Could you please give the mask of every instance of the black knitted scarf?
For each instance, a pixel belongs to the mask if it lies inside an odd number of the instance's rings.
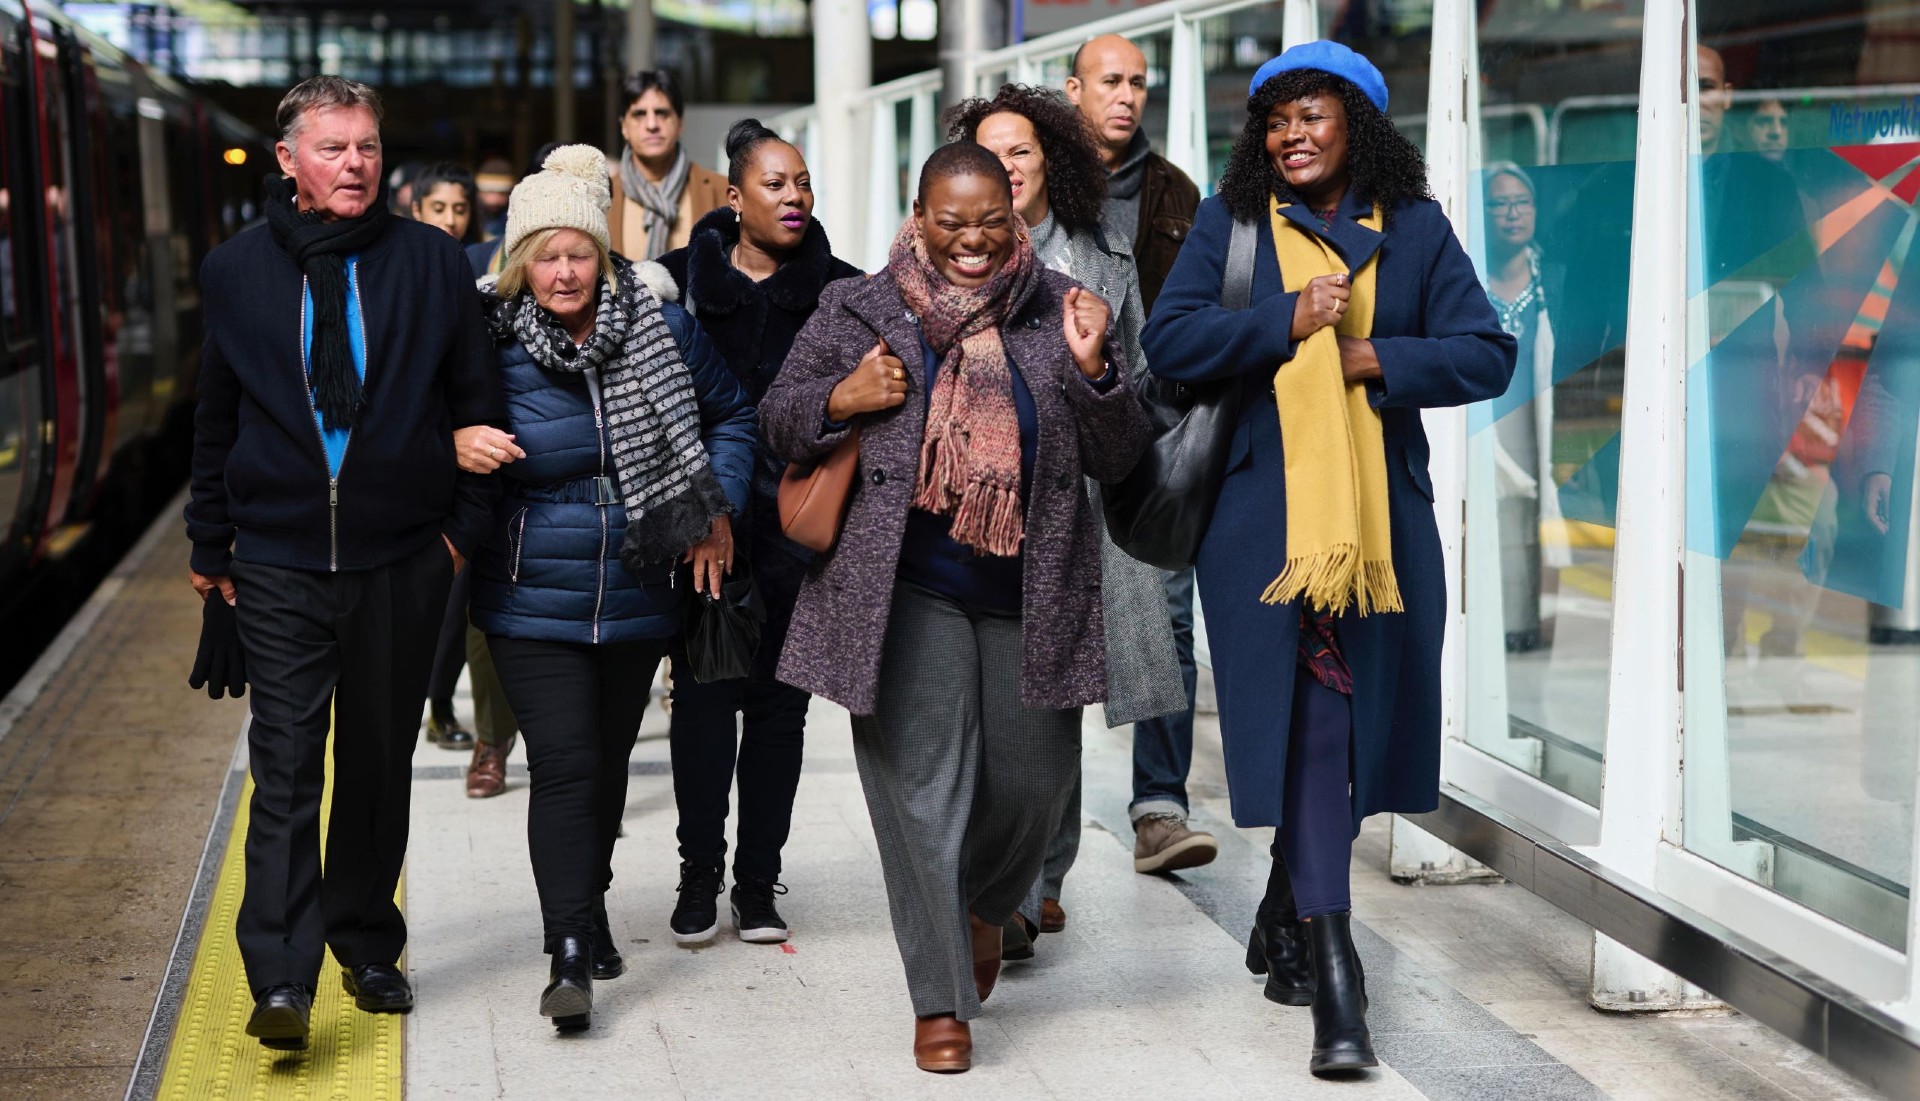
[[[384,185],[368,209],[357,218],[324,222],[318,212],[298,211],[293,180],[271,175],[267,181],[266,215],[274,242],[301,268],[313,297],[312,346],[308,370],[315,406],[328,430],[350,428],[366,398],[354,364],[347,326],[347,281],[344,258],[369,246],[386,231],[390,217]]]

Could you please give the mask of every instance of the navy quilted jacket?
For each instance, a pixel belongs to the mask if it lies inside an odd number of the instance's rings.
[[[660,564],[637,578],[622,567],[617,556],[626,522],[622,504],[595,505],[595,478],[614,475],[608,436],[596,423],[596,394],[583,375],[549,371],[539,366],[517,341],[499,347],[498,363],[510,428],[527,457],[501,469],[507,488],[492,531],[476,558],[471,616],[479,630],[512,638],[584,643],[607,643],[668,636],[676,632],[691,581],[688,566]],[[755,455],[755,409],[704,332],[677,304],[662,305],[698,394],[705,446],[715,472],[736,513],[746,508]]]

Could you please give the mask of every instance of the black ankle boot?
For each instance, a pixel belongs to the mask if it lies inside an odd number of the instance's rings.
[[[1290,878],[1283,860],[1276,856],[1272,862],[1267,890],[1258,911],[1250,938],[1246,962],[1248,970],[1255,975],[1268,975],[1263,996],[1279,1004],[1305,1007],[1312,1003],[1313,983],[1312,958],[1306,925],[1298,920]]]
[[[603,895],[594,905],[595,932],[592,949],[592,978],[598,981],[612,980],[624,974],[624,961],[613,938]]]
[[[1378,1066],[1365,1019],[1367,1004],[1362,967],[1351,936],[1350,912],[1316,917],[1307,922],[1315,982],[1311,1013],[1315,1029],[1310,1071],[1317,1076],[1335,1075]]]
[[[592,1003],[592,952],[590,939],[568,935],[559,939],[552,945],[550,972],[551,979],[540,1000],[540,1015],[553,1019],[556,1027],[563,1030],[585,1029],[589,1026]]]

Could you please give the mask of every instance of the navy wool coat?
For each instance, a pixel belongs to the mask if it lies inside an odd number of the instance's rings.
[[[873,712],[895,578],[924,436],[928,363],[923,362],[919,327],[890,272],[830,284],[761,405],[761,430],[774,452],[791,461],[810,461],[831,452],[851,430],[826,431],[828,395],[881,337],[902,362],[908,377],[908,397],[900,407],[859,417],[859,476],[837,545],[816,558],[802,587],[778,671],[781,680],[865,715]],[[1066,709],[1102,701],[1107,694],[1101,594],[1100,534],[1082,478],[1114,482],[1131,471],[1148,439],[1149,423],[1125,376],[1103,394],[1075,367],[1063,333],[1062,297],[1078,282],[1044,268],[1025,301],[1015,303],[1001,330],[1002,341],[1033,398],[1037,435],[1023,539],[1021,703],[1035,709]],[[1115,341],[1108,339],[1108,363],[1122,363]]]
[[[729,255],[739,239],[739,225],[731,209],[722,206],[696,222],[688,246],[665,254],[658,262],[637,265],[642,276],[663,301],[678,302],[694,315],[751,401],[758,404],[780,370],[797,335],[816,309],[821,291],[832,281],[863,275],[858,269],[832,255],[825,230],[813,219],[798,249],[774,274],[757,283],[732,265]],[[762,441],[758,449],[749,508],[733,522],[737,548],[744,551],[767,612],[753,674],[757,679],[772,680],[798,591],[813,555],[784,537],[778,523],[777,489],[786,464]]]
[[[593,481],[602,475],[617,480],[608,432],[596,423],[597,397],[583,373],[556,372],[540,366],[516,339],[499,347],[498,366],[511,431],[528,455],[494,473],[507,487],[493,530],[474,561],[471,618],[479,630],[512,638],[577,643],[611,643],[669,636],[678,631],[691,583],[689,567],[676,563],[652,565],[638,578],[623,568],[618,556],[627,519],[622,504],[596,505]],[[703,441],[714,472],[736,513],[746,506],[755,445],[754,408],[702,330],[675,304],[661,306],[697,393]]]
[[[1395,207],[1383,233],[1358,224],[1371,208],[1350,192],[1328,231],[1300,204],[1284,213],[1329,242],[1354,271],[1378,253],[1373,341],[1384,377],[1367,384],[1383,423],[1388,472],[1393,561],[1405,608],[1402,613],[1342,616],[1335,628],[1353,677],[1353,810],[1355,830],[1364,817],[1380,812],[1419,813],[1437,806],[1441,714],[1439,673],[1447,591],[1420,410],[1494,398],[1506,390],[1516,362],[1516,342],[1503,331],[1474,270],[1438,203],[1408,200]],[[1259,598],[1284,566],[1288,491],[1271,375],[1296,349],[1289,337],[1296,296],[1285,292],[1268,218],[1261,218],[1250,309],[1235,312],[1219,305],[1232,218],[1222,197],[1204,201],[1142,337],[1151,371],[1163,377],[1194,382],[1248,375],[1249,400],[1237,422],[1222,491],[1196,565],[1215,674],[1233,817],[1239,827],[1278,826],[1281,817],[1300,612],[1297,603],[1267,606]]]

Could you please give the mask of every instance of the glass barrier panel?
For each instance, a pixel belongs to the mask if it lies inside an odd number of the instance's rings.
[[[1551,0],[1524,0],[1487,10],[1476,26],[1482,72],[1467,231],[1471,251],[1504,328],[1520,341],[1518,366],[1507,394],[1469,409],[1466,570],[1467,742],[1589,804],[1598,805],[1605,737],[1613,602],[1613,561],[1634,167],[1634,100],[1639,78],[1640,4],[1615,5],[1606,12],[1568,11]]]
[[[1920,709],[1920,531],[1916,531],[1916,425],[1920,423],[1920,267],[1910,263],[1920,188],[1920,107],[1908,29],[1864,16],[1847,0],[1804,0],[1791,12],[1729,0],[1698,0],[1699,154],[1691,160],[1693,262],[1689,281],[1684,669],[1687,707],[1684,844],[1691,850],[1888,945],[1905,945]]]

